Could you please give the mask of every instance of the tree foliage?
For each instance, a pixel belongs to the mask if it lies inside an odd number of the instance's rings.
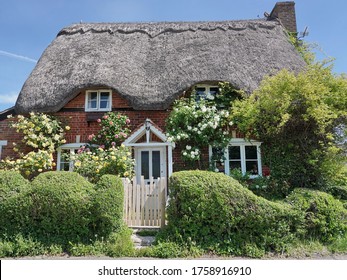
[[[265,78],[258,89],[248,98],[241,100],[235,100],[231,113],[233,120],[240,130],[249,137],[254,136],[263,141],[262,147],[265,163],[269,165],[274,177],[287,182],[294,187],[323,187],[329,182],[340,183],[346,180],[345,168],[343,162],[346,158],[343,152],[341,141],[346,135],[344,129],[347,123],[347,77],[334,75],[330,68],[318,63],[308,66],[306,70],[296,74],[283,69],[277,75]]]

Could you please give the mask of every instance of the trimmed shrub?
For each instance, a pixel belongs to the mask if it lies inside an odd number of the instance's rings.
[[[32,189],[31,193],[33,204],[31,211],[31,217],[35,235],[44,241],[56,243],[62,243],[84,241],[88,241],[91,237],[91,225],[92,215],[91,211],[92,205],[92,198],[95,191],[93,185],[76,173],[60,171],[41,173],[32,183]]]
[[[204,171],[181,171],[173,174],[170,180],[170,200],[168,208],[168,226],[165,230],[167,239],[186,244],[194,244],[206,250],[211,250],[219,254],[245,255],[255,257],[259,257],[267,251],[282,251],[286,249],[290,242],[294,241],[300,233],[303,221],[300,213],[291,209],[289,205],[272,202],[257,196],[230,177],[223,174]]]
[[[20,173],[13,171],[0,171],[0,233],[8,235],[13,235],[23,231],[27,231],[29,223],[29,210],[31,206],[31,200],[28,194],[29,188],[29,182],[20,175]]]
[[[327,192],[334,196],[334,197],[338,199],[347,200],[347,186],[331,186],[325,191]]]
[[[124,189],[122,181],[119,176],[111,175],[103,175],[100,179],[95,186],[96,191],[93,196],[93,201],[94,231],[97,234],[101,236],[106,237],[112,232],[119,230],[119,229],[123,223],[123,213],[124,193]]]
[[[320,191],[300,188],[295,190],[287,197],[286,201],[296,209],[303,212],[305,216],[305,224],[307,236],[310,237],[316,238],[323,242],[328,242],[332,241],[338,237],[344,235],[347,231],[347,212],[342,203],[331,195]]]
[[[27,190],[29,183],[19,172],[13,171],[8,171],[0,170],[0,203],[2,203],[5,199],[18,194],[19,193],[25,190]]]

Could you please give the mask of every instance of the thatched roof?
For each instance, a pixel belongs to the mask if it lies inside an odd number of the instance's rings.
[[[98,86],[104,86],[114,89],[129,101],[135,110],[155,110],[166,109],[185,90],[197,83],[205,81],[228,81],[236,87],[251,92],[258,87],[265,74],[271,74],[283,68],[295,71],[302,69],[305,63],[290,43],[283,28],[278,21],[256,20],[212,22],[143,23],[105,23],[75,24],[61,30],[56,38],[44,52],[33,71],[23,86],[15,107],[18,114],[32,111],[57,112],[83,89]]]

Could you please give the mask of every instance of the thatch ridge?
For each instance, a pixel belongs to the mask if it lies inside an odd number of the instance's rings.
[[[174,100],[185,90],[197,83],[204,81],[228,81],[238,88],[251,92],[258,87],[263,77],[284,68],[293,71],[299,71],[306,65],[290,42],[284,30],[278,21],[259,20],[209,22],[118,23],[90,23],[74,24],[61,30],[54,41],[47,47],[22,89],[15,107],[17,112],[23,113],[31,111],[57,112],[83,89],[100,86],[113,89],[129,101],[133,108],[139,110],[158,110],[167,109]]]
[[[160,22],[138,23],[97,23],[75,24],[62,29],[57,36],[65,35],[84,34],[89,32],[94,33],[104,33],[113,34],[118,33],[127,34],[138,33],[147,34],[151,39],[165,33],[180,33],[189,31],[191,32],[195,32],[199,30],[204,31],[212,31],[221,30],[225,31],[229,30],[240,31],[249,28],[254,28],[254,24],[258,25],[263,28],[274,29],[273,25],[266,24],[268,21],[261,19],[256,20],[244,20],[232,21],[190,22]]]

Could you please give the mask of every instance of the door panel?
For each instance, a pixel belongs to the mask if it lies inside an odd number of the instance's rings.
[[[136,155],[137,168],[136,169],[137,180],[139,181],[143,175],[146,183],[150,183],[150,179],[152,176],[155,180],[159,177],[166,177],[166,148],[138,148]]]

